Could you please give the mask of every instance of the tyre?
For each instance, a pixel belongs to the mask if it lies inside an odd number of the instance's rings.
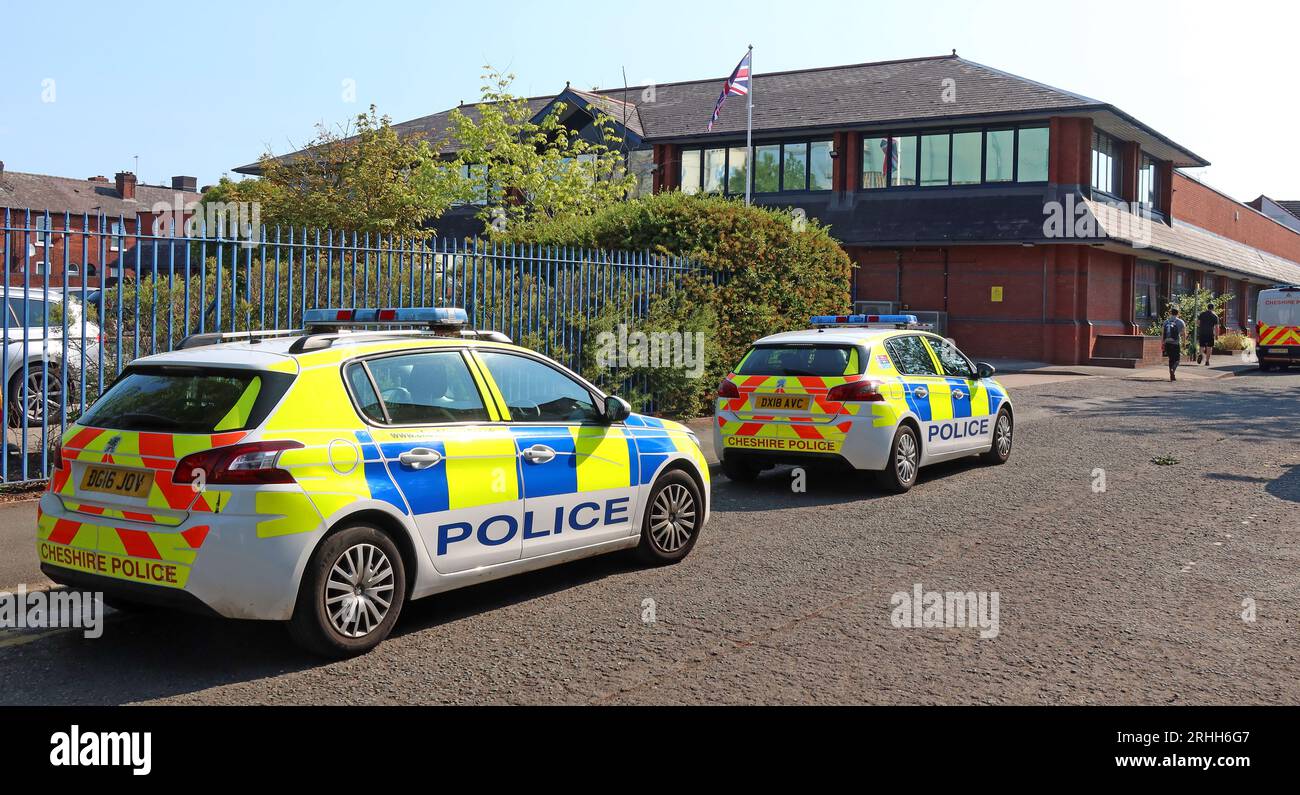
[[[355,656],[371,650],[389,635],[402,609],[406,596],[406,578],[400,553],[390,537],[372,525],[356,524],[328,536],[314,552],[304,573],[295,610],[288,630],[297,643],[315,654],[335,658]]]
[[[1274,365],[1270,363],[1266,363],[1260,362],[1258,367],[1261,372],[1270,372],[1274,369]]]
[[[878,474],[878,481],[883,488],[894,493],[904,493],[911,489],[916,482],[919,471],[920,445],[915,431],[909,425],[900,425],[896,432],[891,447],[888,462],[885,469]]]
[[[57,422],[60,415],[60,408],[63,395],[63,382],[60,365],[56,362],[46,362],[44,366],[38,361],[28,364],[26,381],[27,389],[24,395],[24,381],[21,367],[9,381],[7,410],[11,425],[20,428],[25,413],[28,426],[39,425],[44,421]]]
[[[655,484],[648,499],[643,519],[640,543],[636,549],[637,556],[645,563],[660,565],[675,563],[686,557],[696,543],[704,514],[701,493],[693,478],[681,470],[672,470],[661,476]]]
[[[1014,422],[1009,411],[1002,409],[998,414],[994,424],[992,445],[989,451],[981,454],[981,459],[987,463],[997,465],[1005,463],[1008,459],[1012,449]]]
[[[724,457],[721,464],[722,473],[730,480],[736,482],[748,483],[756,480],[761,472],[761,467],[755,463],[735,457]]]

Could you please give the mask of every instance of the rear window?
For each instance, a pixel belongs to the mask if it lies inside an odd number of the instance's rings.
[[[286,374],[238,370],[218,370],[179,367],[175,368],[130,368],[79,422],[83,425],[102,428],[169,433],[210,433],[247,429],[260,424],[286,391],[294,376]]]
[[[751,349],[736,370],[737,375],[802,376],[829,377],[860,373],[858,349],[854,346],[782,344],[757,346]]]
[[[1267,325],[1290,326],[1300,326],[1300,290],[1262,293],[1260,297],[1259,320]]]

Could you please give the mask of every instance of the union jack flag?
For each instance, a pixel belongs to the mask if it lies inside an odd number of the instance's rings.
[[[727,97],[732,95],[743,96],[748,94],[750,90],[751,74],[751,66],[752,50],[743,57],[724,84],[722,91],[716,103],[707,131],[711,132],[713,126],[720,114],[723,105]]]

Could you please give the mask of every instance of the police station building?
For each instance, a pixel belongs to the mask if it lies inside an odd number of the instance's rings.
[[[970,354],[1070,364],[1132,365],[1159,357],[1157,341],[1141,337],[1173,295],[1202,286],[1235,296],[1225,314],[1228,327],[1253,329],[1254,296],[1262,286],[1300,282],[1300,233],[1273,215],[1237,201],[1179,171],[1209,162],[1119,108],[952,55],[753,75],[753,151],[746,150],[746,106],[743,96],[727,102],[711,132],[707,129],[723,78],[587,92],[571,89],[530,100],[539,115],[563,100],[569,126],[583,133],[595,112],[607,115],[626,139],[641,191],[677,190],[742,196],[751,166],[755,203],[798,209],[828,224],[858,266],[851,289],[858,309],[925,313]],[[448,111],[397,125],[398,131],[445,141]],[[442,232],[460,232],[455,211],[438,224]],[[469,222],[473,208],[461,208],[462,221]]]

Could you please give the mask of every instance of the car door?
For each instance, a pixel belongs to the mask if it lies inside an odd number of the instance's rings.
[[[921,438],[924,454],[930,458],[951,451],[953,412],[951,402],[951,385],[940,373],[936,362],[921,336],[915,333],[888,338],[883,345],[901,376],[905,400],[921,424]]]
[[[990,413],[992,402],[988,385],[978,377],[975,365],[952,343],[939,337],[926,337],[925,340],[933,352],[944,377],[949,384],[954,425],[948,447],[952,452],[987,449],[991,443],[992,427]]]
[[[479,349],[475,354],[493,383],[517,447],[524,504],[523,557],[530,558],[620,539],[633,533],[636,510],[638,457],[635,440],[620,423],[606,424],[597,408],[597,395],[571,375],[543,359],[508,351]]]
[[[518,560],[521,556],[523,506],[518,481],[517,452],[509,430],[494,422],[497,418],[464,350],[446,348],[377,356],[349,364],[344,372],[357,407],[372,425],[368,433],[378,450],[378,459],[401,494],[437,572],[447,574]],[[374,457],[366,454],[367,466],[374,466]]]

